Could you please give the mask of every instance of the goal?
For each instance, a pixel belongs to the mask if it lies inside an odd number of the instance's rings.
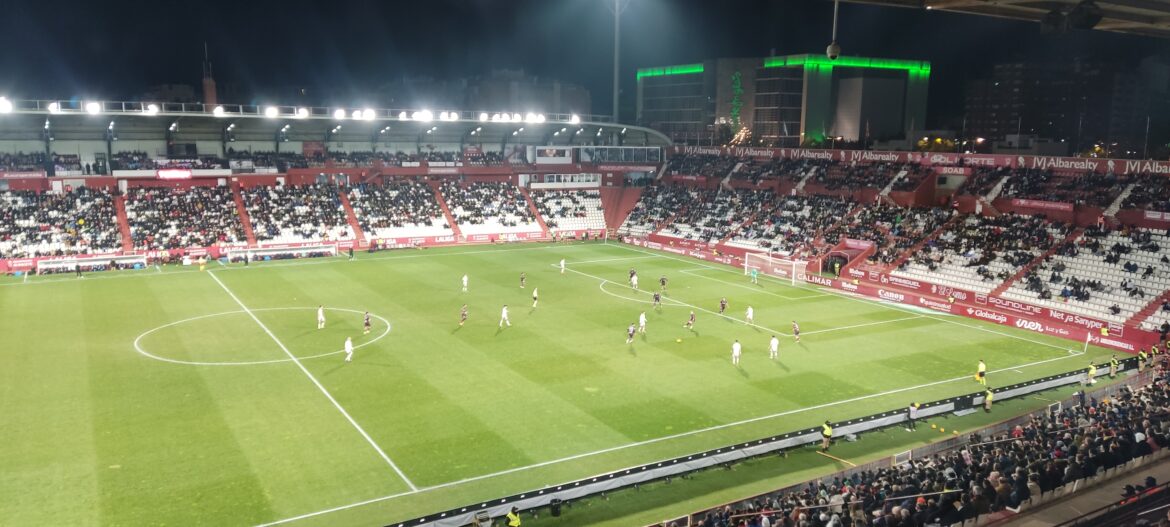
[[[803,260],[777,257],[762,253],[746,253],[744,260],[744,275],[750,274],[753,269],[762,274],[789,280],[794,285],[804,281],[808,262]]]
[[[245,255],[251,261],[261,261],[269,259],[290,259],[321,256],[336,256],[338,252],[336,244],[310,244],[308,245],[296,246],[253,248],[235,248],[227,251],[228,261],[232,262],[243,261]]]

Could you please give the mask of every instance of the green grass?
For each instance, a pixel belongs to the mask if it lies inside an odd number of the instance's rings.
[[[377,525],[722,445],[977,390],[970,377],[979,358],[987,360],[995,386],[1074,369],[1110,353],[1090,347],[1088,356],[1068,354],[1079,344],[966,319],[919,312],[772,281],[753,287],[738,270],[617,245],[577,244],[455,248],[380,253],[351,262],[336,259],[210,267],[203,273],[184,268],[91,275],[82,281],[65,275],[0,281],[0,335],[4,335],[0,415],[5,430],[0,455],[0,525],[260,524],[389,496],[394,497],[292,522],[296,525]],[[628,520],[637,509],[684,514],[700,503],[748,490],[736,479],[674,488],[645,506],[597,507],[593,516],[566,516],[564,525]],[[624,276],[635,267],[648,291],[663,273],[671,279],[667,305],[652,311],[647,293],[629,290]],[[786,335],[793,319],[801,323],[802,343],[783,336],[779,362],[767,359],[766,342],[773,332]],[[302,357],[338,351],[347,335],[362,346],[348,365],[338,353],[301,361],[304,372],[283,351]],[[625,329],[645,309],[649,333],[626,346]],[[891,443],[870,443],[859,457],[921,441],[894,437]],[[144,352],[173,361],[200,363],[283,361],[251,365],[195,365],[155,360],[135,351],[135,339]],[[361,310],[389,320],[391,331],[377,318],[371,335],[361,335]],[[741,369],[730,365],[730,344],[736,338],[745,344]],[[824,460],[803,460],[800,475],[833,470]],[[315,330],[314,307],[330,306],[328,329]],[[748,479],[762,491],[780,476],[765,471]],[[509,303],[513,327],[497,329],[498,314]],[[681,327],[693,305],[699,318],[694,333]],[[729,319],[713,314],[722,296],[730,299]],[[741,322],[745,306],[754,305],[757,328]],[[469,304],[472,319],[459,329],[459,306]],[[562,276],[552,264],[566,257],[572,271]],[[471,292],[460,293],[459,278],[470,274]],[[530,309],[533,286],[542,294],[539,308]],[[528,289],[518,288],[519,272],[528,272]],[[313,379],[346,411],[344,415]],[[373,446],[380,448],[409,482]]]

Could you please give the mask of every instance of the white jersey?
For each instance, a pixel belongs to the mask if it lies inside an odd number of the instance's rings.
[[[537,299],[538,297],[538,288],[534,288],[532,296],[533,296],[533,299]]]
[[[643,327],[647,324],[647,319],[645,313],[641,313],[639,316],[639,325]]]
[[[319,307],[317,311],[317,318],[318,322],[324,322],[325,320],[325,315],[323,307]]]
[[[468,280],[469,280],[467,275],[463,275],[462,280],[462,285],[465,289],[468,285]]]
[[[746,318],[750,319],[754,318],[754,310],[753,308],[749,306],[746,310]]]
[[[770,341],[770,350],[773,352],[777,352],[778,350],[779,345],[779,341],[777,337],[772,337]]]
[[[346,354],[352,354],[354,349],[353,343],[351,338],[347,338],[344,345],[345,349]]]
[[[501,319],[507,319],[508,317],[508,309],[507,307],[503,307],[501,313]]]
[[[566,266],[566,262],[565,259],[561,259],[559,263],[560,267],[561,270],[564,271]]]
[[[732,352],[733,356],[737,356],[738,357],[741,353],[741,344],[738,342],[734,342],[732,348]]]
[[[638,287],[638,279],[637,275],[633,275],[630,279],[630,282],[633,287],[636,288]]]

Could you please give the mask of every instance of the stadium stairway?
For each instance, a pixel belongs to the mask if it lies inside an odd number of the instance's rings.
[[[440,182],[436,181],[428,181],[428,183],[431,187],[437,202],[452,230],[454,237],[458,240],[463,237],[456,221],[440,191]]]
[[[901,253],[889,266],[887,270],[895,270],[912,256],[919,253],[930,241],[935,239],[944,232],[965,217],[960,214],[956,214],[929,235],[919,242]]]
[[[1006,291],[1010,286],[1046,259],[1054,254],[1066,243],[1072,242],[1081,236],[1084,232],[1084,228],[1076,228],[1066,238],[1056,243],[1046,251],[1021,268],[1013,275],[1008,279],[1003,282],[990,292],[990,295],[999,295]]]
[[[644,187],[604,187],[600,188],[600,197],[604,212],[604,216],[607,228],[616,230],[621,227],[625,220],[635,207],[640,199]]]
[[[233,198],[237,208],[237,214],[244,230],[249,247],[257,247],[257,241],[253,229],[252,223],[249,216],[241,194],[241,190],[238,184],[232,184]]]
[[[133,242],[131,230],[128,221],[125,204],[125,196],[118,194],[114,199],[115,211],[121,237],[122,249],[125,253],[133,250]]]
[[[1125,325],[1127,326],[1140,328],[1143,321],[1159,309],[1164,301],[1170,300],[1170,291],[1164,291],[1163,293],[1155,297],[1144,307],[1126,320]]]
[[[551,235],[550,231],[542,216],[531,197],[528,188],[520,187],[520,191],[527,203],[529,210],[534,216],[541,228],[544,237],[547,238]]]
[[[365,237],[344,187],[339,190],[339,199],[345,209],[347,220],[351,228],[358,246],[362,247],[367,246],[368,243]]]

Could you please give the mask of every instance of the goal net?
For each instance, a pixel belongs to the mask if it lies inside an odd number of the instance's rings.
[[[777,257],[761,253],[746,253],[744,260],[744,269],[745,275],[750,275],[753,270],[763,275],[771,276],[787,280],[794,285],[804,281],[808,262],[803,260]]]
[[[238,248],[227,250],[228,262],[242,262],[246,256],[249,261],[257,261],[325,256],[336,256],[338,252],[337,246],[333,244],[312,244],[300,246],[255,248]]]

